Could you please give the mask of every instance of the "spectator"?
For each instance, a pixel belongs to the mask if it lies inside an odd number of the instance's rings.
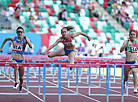
[[[132,15],[131,22],[135,22],[134,15],[133,17]]]
[[[94,17],[94,11],[92,9],[89,15],[89,17]]]
[[[125,2],[129,7],[130,5],[130,1],[129,0],[125,0]]]
[[[99,15],[97,10],[95,14],[94,12],[94,17],[97,17],[98,19]]]
[[[96,52],[98,57],[102,57],[103,55],[104,50],[103,49],[104,46],[103,45],[101,40],[98,45],[97,45],[95,50]]]
[[[111,5],[112,9],[117,9],[117,6],[115,2],[112,4]]]
[[[81,4],[84,3],[82,4],[87,4],[86,0],[82,0],[81,3]]]
[[[26,2],[24,5],[25,12],[26,10],[27,12],[29,8]]]
[[[25,6],[24,4],[21,8],[21,12],[25,12]]]
[[[93,11],[95,9],[95,5],[93,1],[90,5]]]
[[[61,4],[64,5],[68,5],[69,0],[61,0]]]
[[[7,54],[12,54],[12,43],[9,43],[9,46]]]
[[[37,7],[40,8],[45,8],[42,2],[41,1],[37,3]]]
[[[79,8],[84,9],[88,9],[88,7],[86,3],[85,2],[81,2],[81,7]]]
[[[5,16],[5,23],[4,28],[8,29],[9,25],[9,17],[7,16]]]
[[[30,14],[29,19],[30,20],[34,20],[33,16]]]
[[[132,0],[130,0],[130,5],[133,6],[134,6],[134,1]]]
[[[4,20],[5,23],[4,28],[6,28],[7,29],[9,25],[9,18],[10,14],[9,9],[6,9],[5,13],[4,11],[5,22]]]
[[[93,42],[91,50],[91,56],[95,56],[96,54],[95,50],[97,50],[95,48],[96,46]]]
[[[83,46],[80,44],[80,46],[78,48],[78,55],[84,55],[85,50]]]
[[[10,15],[10,14],[8,7],[4,13],[4,17],[5,16],[9,17]]]
[[[21,0],[17,3],[16,2],[16,6],[17,8],[20,4],[20,7],[24,5],[23,4],[21,1]]]
[[[34,44],[32,44],[32,47],[32,48],[29,47],[28,51],[29,49],[29,53],[31,56],[34,52]],[[31,44],[32,42],[31,41],[30,39]]]
[[[19,4],[15,9],[15,11],[19,11],[17,12],[21,11],[21,6]]]
[[[29,53],[29,48],[28,43],[25,48],[25,51],[24,51],[27,56]]]
[[[42,43],[38,53],[41,55],[43,55],[43,52],[47,49],[46,45],[45,47],[43,43]]]
[[[35,6],[34,2],[32,0],[29,4],[30,9],[31,8],[34,8]]]
[[[67,20],[67,11],[62,7],[59,12],[59,20]]]
[[[35,14],[33,18],[35,18],[33,19],[37,21],[38,19],[38,18],[37,14]]]
[[[38,18],[38,20],[42,20],[43,18],[41,14],[42,13],[39,13]]]
[[[73,14],[74,13],[78,13],[80,16],[80,7],[76,5],[74,9],[72,9]]]
[[[85,44],[84,51],[85,49],[84,55],[86,56],[90,56],[91,50],[91,46],[90,48],[86,42]]]
[[[74,1],[73,0],[69,0],[68,5],[73,5],[74,3]]]
[[[111,14],[113,17],[114,18],[115,18],[118,12],[116,8],[113,8],[111,12]]]

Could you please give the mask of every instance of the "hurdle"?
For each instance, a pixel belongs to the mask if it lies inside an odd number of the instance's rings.
[[[93,63],[89,64],[84,65],[86,64],[67,64],[63,63],[63,64],[61,63],[57,64],[59,63],[54,64],[59,67],[58,68],[59,73],[58,77],[59,85],[58,83],[59,92],[58,94],[59,98],[59,102],[61,101],[61,96],[64,95],[64,94],[65,93],[61,93],[61,67],[72,67],[77,68],[75,67],[80,68],[84,67],[88,68],[95,67],[101,67],[99,68],[104,67],[106,66],[107,68],[107,72],[108,74],[106,75],[107,79],[106,80],[108,89],[107,87],[106,91],[107,90],[106,92],[107,102],[109,101],[109,95],[110,97],[109,90],[109,86],[108,88],[109,84],[109,66],[113,65],[112,64],[108,64],[108,66],[105,65],[107,64],[91,64]],[[29,67],[39,67],[37,66],[42,67],[44,67],[44,70],[45,70],[46,70],[46,66],[48,66],[48,64],[44,63],[39,63],[41,64],[37,63],[17,63],[19,64],[15,63],[0,63],[0,66],[26,66],[27,68],[27,65],[29,70]],[[121,96],[121,100],[122,102],[124,101],[123,97],[124,99],[124,92],[122,91],[123,87],[123,84],[121,84],[121,95],[119,95],[117,96]],[[45,82],[46,77],[43,77],[43,90],[45,90],[46,86],[46,84],[44,84]],[[125,66],[126,68],[130,67],[129,68],[133,65],[123,65],[119,64],[121,65],[118,64],[118,66],[121,66],[123,70],[123,67]],[[43,97],[44,99],[45,95],[47,95],[46,91],[43,91]],[[42,76],[45,76],[46,72],[44,71],[44,73],[43,73],[44,75]],[[50,93],[49,93],[49,95],[54,95],[52,94],[56,95],[53,93],[54,94]],[[121,79],[122,81],[124,77],[122,76]],[[115,96],[114,94],[110,96]],[[123,71],[122,71],[122,75],[123,75]],[[120,82],[123,83],[123,81]],[[65,94],[65,95],[69,95],[67,94]],[[89,75],[90,77],[90,74]],[[28,81],[29,83],[29,80]],[[76,92],[77,94],[77,91]],[[57,96],[57,93],[56,94]]]

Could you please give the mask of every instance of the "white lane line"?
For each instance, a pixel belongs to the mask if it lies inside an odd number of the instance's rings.
[[[120,91],[112,90],[114,89],[110,89],[108,90],[118,93],[122,93]],[[133,95],[127,94],[130,96],[136,98],[138,98],[138,97]],[[107,89],[105,87],[101,87],[103,89]],[[96,86],[98,85],[91,84],[91,85]],[[81,82],[85,84],[87,83],[85,82]],[[117,82],[115,83],[122,84],[118,82]]]
[[[34,94],[30,91],[28,91],[30,94],[42,102],[43,102],[43,100]],[[15,81],[11,79],[10,79],[14,84]],[[23,87],[23,88],[26,92],[28,90]],[[6,77],[9,79],[9,77],[5,76]]]
[[[100,101],[95,99],[87,96],[80,93],[77,94],[79,95],[89,99],[97,102],[102,102]],[[75,91],[69,89],[62,86],[60,87],[64,89],[72,92],[75,93]],[[45,81],[49,83],[57,86],[57,84],[55,84],[47,80]]]

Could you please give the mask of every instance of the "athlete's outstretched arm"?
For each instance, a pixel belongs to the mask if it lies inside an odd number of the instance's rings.
[[[54,47],[60,42],[61,42],[61,38],[60,38],[56,40],[56,42],[49,46],[43,53],[44,55],[50,50]]]
[[[3,47],[7,41],[12,41],[13,43],[14,37],[8,37],[6,38],[5,39],[2,44],[0,50],[1,54],[3,51]]]
[[[26,40],[26,44],[28,44],[31,49],[33,48],[32,44],[28,38],[27,39],[25,35],[24,38]]]
[[[72,34],[69,36],[73,38],[78,36],[81,35],[82,35],[88,38],[89,42],[91,39],[91,37],[90,37],[84,33],[82,32],[77,32]]]
[[[120,53],[122,53],[127,46],[129,42],[129,38],[128,40],[125,40],[121,48],[120,49]]]

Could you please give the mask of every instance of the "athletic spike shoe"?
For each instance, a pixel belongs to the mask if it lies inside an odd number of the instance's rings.
[[[134,87],[134,93],[137,93],[137,88],[135,89]]]
[[[19,86],[19,93],[22,93],[22,86]]]
[[[20,84],[16,83],[15,84],[13,87],[13,89],[17,89],[19,85]]]

